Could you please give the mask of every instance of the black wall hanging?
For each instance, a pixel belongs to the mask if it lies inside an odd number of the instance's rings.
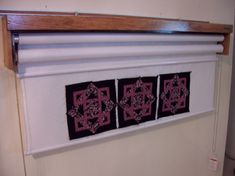
[[[157,81],[157,77],[142,77],[138,78],[118,79],[118,115],[119,127],[125,127],[131,125],[137,124],[151,120],[155,120],[156,112],[156,103]]]
[[[160,75],[160,84],[159,97],[158,114],[158,118],[163,118],[161,117],[169,116],[186,112],[189,112],[190,82],[190,72],[181,72],[183,73],[164,74]]]
[[[115,80],[104,80],[106,81],[91,82],[87,82],[70,85],[66,85],[66,91],[67,113],[67,119],[70,139],[74,139],[99,133],[116,128],[116,114],[115,105],[116,99],[115,84]]]

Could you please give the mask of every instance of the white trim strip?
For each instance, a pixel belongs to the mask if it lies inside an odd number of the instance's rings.
[[[26,92],[25,81],[24,79],[21,80],[22,90],[22,97],[24,116],[24,120],[26,135],[26,146],[27,150],[30,150],[31,146],[31,137],[30,124],[29,126],[30,122],[29,123],[30,119],[31,118],[27,118],[29,117],[27,109],[28,109],[26,99],[27,99],[26,94],[27,96]]]

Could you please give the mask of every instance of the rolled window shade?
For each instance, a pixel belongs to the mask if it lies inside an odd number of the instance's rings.
[[[68,48],[40,48],[29,50],[20,50],[19,53],[20,63],[35,62],[55,61],[72,60],[83,59],[94,58],[117,57],[143,56],[163,55],[182,54],[208,53],[214,53],[223,51],[223,45],[190,45],[182,46],[178,45],[174,46],[170,45],[171,46],[118,46],[94,47],[78,48],[74,47]]]
[[[216,42],[225,40],[223,35],[196,35],[162,34],[140,34],[116,33],[106,33],[108,34],[102,33],[69,33],[49,34],[51,33],[43,34],[38,33],[36,34],[20,34],[20,44],[23,45],[36,45],[43,44],[41,45],[50,44],[67,44],[85,43],[108,42],[161,42]]]
[[[20,34],[19,37],[19,53],[18,51],[19,64],[24,63],[30,63],[50,61],[59,61],[74,60],[98,58],[124,57],[141,56],[157,56],[187,54],[209,54],[223,51],[223,46],[217,43],[224,40],[223,35],[202,35],[162,34],[138,34],[118,33],[114,34],[106,33],[96,33],[88,34],[90,33],[54,34]]]
[[[214,110],[214,92],[216,65],[217,60],[216,53],[223,51],[223,47],[220,43],[225,39],[222,35],[200,35],[164,34],[118,33],[49,33],[19,34],[18,67],[18,75],[21,80],[23,101],[24,107],[27,148],[24,150],[28,154],[33,154],[91,141],[129,132],[177,120],[194,116]],[[155,120],[134,126],[112,130],[92,136],[71,140],[68,137],[68,128],[66,120],[66,103],[65,88],[68,85],[93,81],[114,80],[117,86],[119,79],[151,76],[159,79],[162,74],[175,73],[181,73],[183,72],[190,72],[190,95],[189,104],[190,112],[162,118],[158,119],[157,114]],[[158,97],[156,101],[160,101]]]

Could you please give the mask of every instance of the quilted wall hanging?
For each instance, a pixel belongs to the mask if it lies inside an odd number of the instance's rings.
[[[146,121],[155,120],[156,114],[156,102],[157,96],[156,98],[157,86],[157,77],[140,77],[138,78],[132,78],[122,79],[118,80],[118,117],[119,127],[124,127],[135,124],[138,124]]]
[[[223,40],[223,36],[218,35],[200,36],[202,35],[160,34],[103,33],[96,33],[39,33],[35,34],[25,33],[19,35],[18,68],[17,75],[21,81],[23,97],[27,147],[26,154],[33,154],[100,139],[117,135],[190,117],[214,110],[214,90],[217,58],[216,52],[222,52],[222,47],[217,43]]]
[[[166,74],[160,75],[160,83],[158,113],[158,118],[182,113],[187,112],[189,112],[189,108],[190,90],[190,72],[183,72],[185,73],[180,73]]]
[[[70,85],[66,85],[66,94],[67,116],[68,129],[70,140],[88,136],[118,128],[128,127],[129,126],[138,124],[168,116],[190,112],[189,108],[190,90],[190,72],[182,72],[180,73],[173,73],[160,75],[160,83],[158,88],[157,84],[158,76],[152,77],[143,77],[119,79],[117,81],[118,86],[116,91],[115,84],[115,80],[107,80],[95,82],[86,82]],[[157,92],[159,88],[159,99],[158,101]],[[116,105],[118,108],[118,112],[116,117]],[[118,98],[116,102],[116,93],[118,93]],[[158,106],[158,114],[156,110]]]
[[[66,91],[67,113],[67,119],[70,139],[73,139],[91,135],[106,131],[112,129],[116,129],[116,114],[115,107],[116,103],[115,80],[105,80],[107,81],[92,82],[88,82],[70,85],[66,85]]]

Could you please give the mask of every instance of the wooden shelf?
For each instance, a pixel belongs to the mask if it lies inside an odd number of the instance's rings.
[[[149,32],[165,32],[198,33],[232,33],[232,26],[230,25],[215,24],[204,22],[187,21],[179,20],[171,20],[155,18],[133,17],[122,16],[100,15],[84,15],[82,14],[77,16],[52,16],[38,15],[34,16],[30,15],[7,15],[7,24],[8,30],[15,31],[36,31],[40,30],[49,31],[126,31]]]
[[[9,59],[13,59],[8,55],[12,51],[10,46],[11,44],[10,37],[11,33],[16,32],[50,32],[73,31],[88,31],[90,32],[95,31],[118,32],[142,32],[165,33],[188,33],[211,34],[222,34],[226,37],[223,43],[224,48],[224,52],[218,54],[228,54],[229,50],[229,42],[230,34],[233,30],[233,26],[231,25],[208,23],[210,22],[190,21],[186,20],[168,19],[154,18],[140,17],[126,16],[108,15],[86,14],[81,14],[62,12],[38,12],[16,11],[0,11],[0,15],[4,16],[3,23],[4,32],[7,49],[5,49],[5,52],[8,53],[5,62],[7,67],[13,69],[13,63]]]

